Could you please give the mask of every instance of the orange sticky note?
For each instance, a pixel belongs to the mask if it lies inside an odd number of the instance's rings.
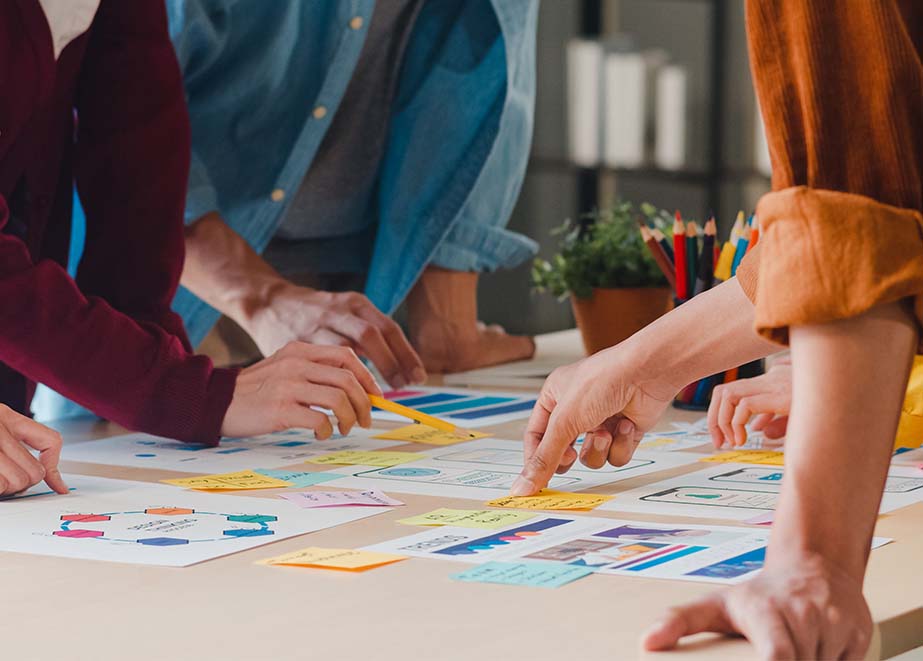
[[[294,552],[259,561],[258,564],[269,565],[299,566],[350,571],[363,571],[404,560],[406,556],[351,549],[335,549],[316,547],[310,547]]]

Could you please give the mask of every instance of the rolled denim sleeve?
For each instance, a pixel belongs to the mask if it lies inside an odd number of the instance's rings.
[[[498,269],[515,267],[534,256],[537,251],[537,243],[528,237],[511,231],[501,226],[475,223],[456,223],[436,249],[430,264],[446,269],[458,271],[493,271]]]

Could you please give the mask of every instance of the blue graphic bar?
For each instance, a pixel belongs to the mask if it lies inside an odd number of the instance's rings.
[[[626,571],[642,571],[649,568],[666,563],[684,556],[704,550],[708,547],[700,546],[691,546],[680,550],[674,553],[658,557],[650,561],[627,568]]]
[[[515,401],[515,398],[503,397],[481,397],[457,402],[427,406],[419,409],[421,412],[429,414],[438,414],[447,413],[460,410],[471,409],[477,407],[481,408],[494,405]]]
[[[490,408],[474,410],[451,415],[453,418],[470,420],[516,412],[531,410],[534,406],[537,400],[526,400],[528,401],[519,402],[512,404]]]
[[[415,408],[427,404],[433,404],[441,402],[446,402],[461,399],[469,399],[471,396],[452,393],[434,393],[429,395],[393,400],[393,401],[402,405]]]

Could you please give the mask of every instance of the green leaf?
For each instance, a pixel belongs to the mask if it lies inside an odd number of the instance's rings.
[[[666,286],[666,281],[640,237],[636,219],[638,213],[630,202],[622,201],[607,209],[597,210],[581,217],[581,223],[568,219],[551,231],[551,235],[558,238],[558,251],[549,260],[535,259],[531,273],[532,285],[536,292],[549,293],[559,298],[565,298],[571,294],[588,299],[595,288],[650,287]],[[648,203],[642,203],[639,210],[649,223],[659,228],[668,236],[672,236],[672,216],[668,211],[659,209]]]

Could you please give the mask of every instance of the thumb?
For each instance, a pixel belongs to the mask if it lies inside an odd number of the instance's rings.
[[[732,633],[733,629],[728,618],[723,598],[716,593],[694,602],[670,610],[665,618],[648,629],[642,640],[643,647],[649,651],[660,651],[673,649],[682,637],[703,632]]]

